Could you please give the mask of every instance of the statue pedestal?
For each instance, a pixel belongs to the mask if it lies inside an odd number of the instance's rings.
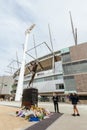
[[[33,106],[38,105],[38,89],[34,88],[27,88],[23,90],[22,101],[22,106],[25,106],[30,107],[31,105],[35,105]]]

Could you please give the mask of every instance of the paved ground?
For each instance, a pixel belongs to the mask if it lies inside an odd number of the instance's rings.
[[[16,114],[15,114],[18,109],[19,111],[19,108],[7,106],[4,106],[0,105],[0,130],[19,130],[27,127],[31,127],[30,126],[35,124],[35,122],[28,122],[28,120],[24,120],[26,119],[20,117],[16,117]]]
[[[60,112],[63,113],[64,113],[59,119],[58,117],[58,121],[57,119],[53,124],[49,126],[46,130],[87,130],[87,105],[79,104],[78,107],[80,113],[80,117],[76,116],[77,117],[73,117],[71,114],[73,113],[72,106],[71,104],[59,104]],[[53,104],[51,103],[47,104],[43,103],[45,104],[40,104],[46,107],[50,110],[52,111],[54,110],[53,108]]]
[[[72,110],[72,106],[71,104],[59,103],[59,108],[61,113],[65,113],[53,123],[45,130],[87,130],[87,105],[79,104],[78,107],[80,113],[80,117],[76,117],[78,116],[74,117],[70,115],[74,112]],[[40,102],[38,105],[42,107],[46,108],[53,112],[54,110],[53,103],[49,103],[43,102],[45,103]],[[19,102],[0,102],[1,105],[8,105],[16,107],[20,107],[21,105],[21,103]]]

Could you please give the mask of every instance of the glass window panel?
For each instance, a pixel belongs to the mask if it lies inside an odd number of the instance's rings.
[[[65,53],[67,54],[62,55],[62,60],[63,62],[67,62],[71,61],[70,53]]]
[[[53,76],[50,76],[42,78],[34,79],[34,82],[39,82],[48,81],[52,80],[63,79],[63,75],[57,75]]]
[[[62,79],[64,77],[61,75],[55,75],[54,78],[54,80],[58,79]]]
[[[63,71],[65,75],[69,74],[73,74],[78,73],[87,72],[87,61],[82,62],[84,61],[81,62],[80,60],[80,62],[67,64],[65,65],[64,63],[63,67]]]
[[[76,83],[73,76],[72,77],[68,77],[64,78],[65,86],[65,91],[75,91],[76,89]]]
[[[56,90],[60,89],[64,89],[64,84],[56,84]]]
[[[44,81],[52,80],[53,77],[49,76],[51,77],[47,77],[43,78],[46,80]]]

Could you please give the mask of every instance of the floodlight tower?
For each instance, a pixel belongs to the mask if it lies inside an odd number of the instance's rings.
[[[75,45],[77,45],[77,28],[74,29],[72,18],[71,13],[69,10],[71,24],[73,37],[74,39]]]
[[[28,39],[29,35],[33,28],[34,28],[35,24],[32,25],[32,26],[25,31],[25,36],[26,34],[24,48],[23,55],[22,64],[20,70],[19,78],[16,92],[15,101],[21,101],[22,98],[23,88],[24,75],[25,65],[25,56],[27,49]]]

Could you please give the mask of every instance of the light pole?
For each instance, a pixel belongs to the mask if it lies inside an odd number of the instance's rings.
[[[30,33],[33,28],[34,28],[35,24],[33,24],[30,28],[25,31],[26,38],[25,41],[23,55],[22,64],[20,70],[19,78],[16,92],[15,101],[21,101],[22,98],[23,88],[24,75],[25,65],[25,55],[27,50],[28,38]]]

